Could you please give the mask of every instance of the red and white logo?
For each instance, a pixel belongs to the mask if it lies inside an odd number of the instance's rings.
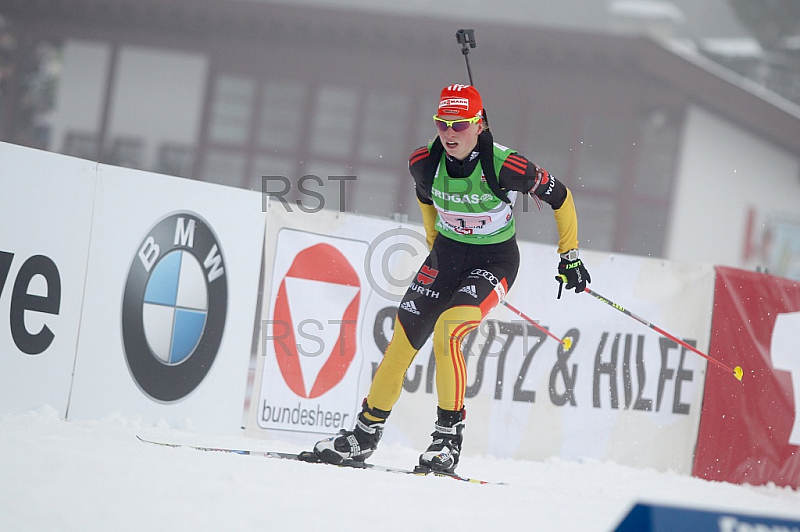
[[[273,330],[272,341],[279,369],[288,387],[299,397],[312,399],[323,395],[342,381],[356,354],[357,342],[357,322],[361,297],[361,288],[358,274],[344,255],[332,245],[319,242],[297,253],[278,289],[273,315]]]
[[[439,108],[448,107],[454,107],[459,108],[465,110],[469,110],[469,100],[466,98],[450,98],[448,99],[444,99],[440,101]]]
[[[417,275],[417,282],[422,285],[428,285],[432,284],[438,275],[439,271],[424,264],[419,271]]]

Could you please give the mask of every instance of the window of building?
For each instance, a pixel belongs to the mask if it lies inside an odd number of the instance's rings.
[[[389,163],[393,161],[401,161],[408,156],[404,141],[410,119],[410,101],[405,95],[384,93],[371,93],[366,97],[363,122],[360,126],[362,135],[359,145],[359,157],[361,162],[382,163]]]
[[[679,128],[679,120],[665,111],[657,110],[648,113],[641,117],[637,142],[638,147],[637,156],[634,167],[634,173],[636,184],[636,194],[667,200],[672,190],[672,183],[674,179],[674,162],[677,152],[680,133]]]
[[[207,148],[205,154],[202,178],[206,181],[238,187],[242,187],[244,180],[244,175],[247,162],[246,153],[242,151],[226,150],[214,148]]]
[[[194,158],[194,151],[190,146],[168,143],[163,143],[159,149],[156,167],[156,171],[163,174],[187,178],[191,178]]]
[[[325,209],[337,211],[343,209],[351,213],[356,209],[353,200],[354,189],[358,186],[358,177],[354,174],[353,169],[345,164],[315,161],[307,165],[304,174],[315,177],[311,178],[302,176],[293,182],[298,185],[299,199],[307,209],[318,209],[320,206]],[[347,180],[343,178],[354,176],[356,180]],[[298,184],[299,179],[303,179],[303,184]],[[301,187],[308,192],[304,193]],[[320,194],[323,199],[319,199]]]
[[[552,213],[552,209],[545,203],[540,212],[532,199],[521,194],[516,203],[514,209],[515,221],[518,238],[522,240],[552,245],[556,244],[559,238],[555,221]],[[583,238],[584,228],[582,217],[579,216],[579,237]]]
[[[296,199],[297,187],[297,164],[289,157],[282,157],[261,155],[257,157],[254,163],[252,175],[247,177],[245,184],[248,189],[284,196],[287,201]]]
[[[416,204],[412,178],[405,170],[404,166],[395,171],[382,168],[376,168],[362,167],[357,173],[355,181],[346,185],[353,188],[349,198],[352,202],[352,206],[348,206],[348,210],[352,210],[360,213],[381,216],[388,216],[392,213],[407,213],[412,212],[411,207],[418,210]]]
[[[661,256],[665,234],[667,229],[668,213],[666,206],[658,205],[636,204],[631,207],[630,221],[626,226],[626,238],[622,245],[622,251],[626,253],[645,256]]]
[[[118,137],[113,139],[105,157],[104,162],[117,166],[141,169],[143,168],[144,142],[141,138],[125,137]]]
[[[622,251],[633,254],[651,256],[662,256],[671,194],[673,189],[675,158],[678,149],[680,122],[679,117],[664,110],[653,110],[641,115],[636,125],[638,132],[633,160],[631,181],[633,185],[625,194],[625,218],[619,220],[618,243]]]
[[[568,113],[555,113],[537,109],[532,112],[526,128],[527,132],[527,140],[521,148],[523,155],[560,179],[565,179],[568,174],[570,162],[574,154],[572,143],[574,132],[574,116]]]
[[[255,89],[255,81],[248,78],[224,75],[217,78],[214,88],[214,98],[212,103],[209,132],[209,137],[211,141],[223,143],[238,144],[246,143],[249,139]]]
[[[437,128],[433,121],[432,117],[436,112],[436,104],[438,100],[438,93],[432,102],[419,100],[415,111],[413,111],[414,123],[412,124],[414,133],[413,140],[413,145],[407,151],[404,158],[410,156],[411,152],[418,147],[425,145],[437,137]]]
[[[617,205],[614,199],[604,199],[594,196],[576,193],[576,208],[578,212],[579,228],[579,246],[593,250],[614,251],[614,238],[617,225]]]
[[[308,87],[303,83],[291,81],[268,81],[264,86],[261,97],[260,106],[260,122],[258,130],[258,147],[284,151],[292,151],[300,142],[300,137],[306,114]]]
[[[354,89],[328,86],[323,86],[317,92],[312,119],[311,142],[311,151],[316,155],[341,157],[350,158],[353,145],[356,141],[356,128],[358,96]]]
[[[90,160],[96,160],[98,151],[98,139],[96,134],[83,132],[71,131],[66,133],[62,150],[63,154]]]
[[[620,117],[612,117],[600,115],[587,115],[584,119],[579,133],[576,160],[576,179],[583,188],[590,190],[616,192],[621,185],[625,162],[629,153],[630,141],[630,121]]]

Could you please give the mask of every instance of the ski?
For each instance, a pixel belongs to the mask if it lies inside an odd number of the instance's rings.
[[[379,465],[370,463],[346,460],[340,464],[332,464],[322,461],[312,451],[305,451],[298,454],[272,451],[259,451],[231,448],[209,447],[162,442],[145,439],[137,435],[137,439],[141,442],[159,446],[175,448],[186,448],[208,452],[216,452],[297,461],[301,462],[323,464],[333,466],[360,469],[365,469],[390,473],[403,474],[419,476],[433,476],[450,478],[455,480],[477,484],[494,485],[508,485],[504,482],[489,481],[461,476],[455,473],[448,473],[435,471],[417,466],[412,470]]]

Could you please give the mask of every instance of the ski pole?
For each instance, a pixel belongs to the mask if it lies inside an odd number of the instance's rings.
[[[469,60],[469,49],[477,46],[474,35],[474,29],[459,29],[456,34],[457,41],[461,46],[461,50],[465,59],[470,85],[474,86]],[[487,130],[489,128],[488,117],[485,108],[483,110],[483,119]]]
[[[741,367],[737,365],[733,369],[720,361],[702,352],[693,346],[681,340],[664,330],[631,312],[620,305],[614,302],[587,287],[583,291],[602,302],[612,307],[626,315],[636,320],[667,338],[690,350],[711,362],[731,373],[737,380],[742,381],[743,371]],[[561,283],[566,283],[566,276],[560,275],[555,278]]]
[[[501,298],[500,302],[510,310],[518,315],[538,329],[557,341],[564,346],[565,349],[569,350],[572,346],[572,338],[570,337],[560,338],[530,318],[522,312]]]

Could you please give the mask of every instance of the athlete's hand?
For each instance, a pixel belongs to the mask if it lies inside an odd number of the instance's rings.
[[[580,258],[572,261],[562,258],[557,269],[559,274],[557,278],[560,282],[565,283],[565,288],[569,290],[574,288],[576,293],[580,293],[585,290],[587,283],[591,283],[591,278]]]

